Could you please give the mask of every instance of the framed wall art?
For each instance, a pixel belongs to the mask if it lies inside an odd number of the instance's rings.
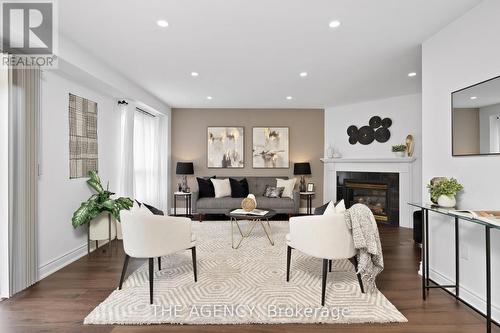
[[[253,150],[252,152],[253,168],[289,168],[289,127],[253,127]]]
[[[244,168],[244,127],[208,127],[207,132],[207,168]]]

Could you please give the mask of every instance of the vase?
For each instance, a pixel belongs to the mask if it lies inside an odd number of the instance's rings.
[[[455,196],[441,195],[438,198],[437,202],[439,206],[447,208],[451,208],[456,206],[456,200]]]
[[[330,145],[329,145],[326,152],[326,156],[328,159],[332,159],[334,156],[334,150],[332,146]]]
[[[405,151],[399,151],[395,152],[392,153],[394,153],[396,157],[405,157]]]

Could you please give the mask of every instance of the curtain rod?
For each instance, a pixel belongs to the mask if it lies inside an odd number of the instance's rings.
[[[152,117],[156,117],[157,116],[140,108],[136,107],[136,110],[141,112]]]

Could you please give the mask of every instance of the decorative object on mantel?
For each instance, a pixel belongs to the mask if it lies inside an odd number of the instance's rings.
[[[246,212],[250,212],[257,208],[256,201],[256,199],[254,194],[248,194],[248,196],[242,200],[241,205],[242,209],[246,211]]]
[[[300,189],[299,187],[300,192],[305,192],[306,190],[305,175],[310,175],[311,173],[310,163],[309,162],[305,162],[303,163],[295,163],[294,166],[294,175],[299,175],[301,176],[300,185]]]
[[[439,206],[447,208],[451,208],[456,206],[456,197],[457,193],[463,190],[463,186],[454,178],[448,179],[443,177],[436,180],[434,177],[433,181],[435,181],[428,185],[429,193],[430,193],[432,202],[436,202]]]
[[[358,127],[354,125],[348,126],[347,133],[349,137],[349,143],[353,145],[359,142],[360,144],[367,145],[371,144],[375,140],[378,142],[383,143],[387,142],[390,138],[390,133],[389,128],[392,124],[392,120],[389,118],[380,119],[382,118],[378,116],[373,116],[369,121],[369,126],[363,126],[358,129]]]
[[[398,157],[405,157],[405,154],[407,147],[405,144],[398,144],[400,145],[396,145],[392,146],[392,152]]]
[[[333,145],[329,144],[327,149],[326,152],[325,156],[330,159],[334,157],[334,149]]]
[[[412,157],[414,152],[414,139],[412,135],[410,134],[409,134],[406,139],[406,147],[407,155],[408,157]]]

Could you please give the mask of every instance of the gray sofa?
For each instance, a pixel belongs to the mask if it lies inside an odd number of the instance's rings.
[[[287,214],[291,215],[298,214],[300,202],[300,196],[299,192],[294,190],[293,199],[289,198],[268,198],[263,196],[266,186],[267,185],[276,186],[276,178],[288,179],[290,177],[281,177],[277,176],[273,177],[258,177],[252,176],[250,177],[231,177],[239,180],[246,178],[249,186],[249,193],[256,195],[257,208],[265,209],[265,208],[274,210],[280,214]],[[203,218],[203,215],[210,214],[224,214],[233,209],[241,208],[241,202],[244,198],[234,198],[230,197],[218,198],[199,198],[199,194],[197,190],[192,192],[192,212],[199,214],[200,222]],[[226,176],[219,179],[227,178]]]

